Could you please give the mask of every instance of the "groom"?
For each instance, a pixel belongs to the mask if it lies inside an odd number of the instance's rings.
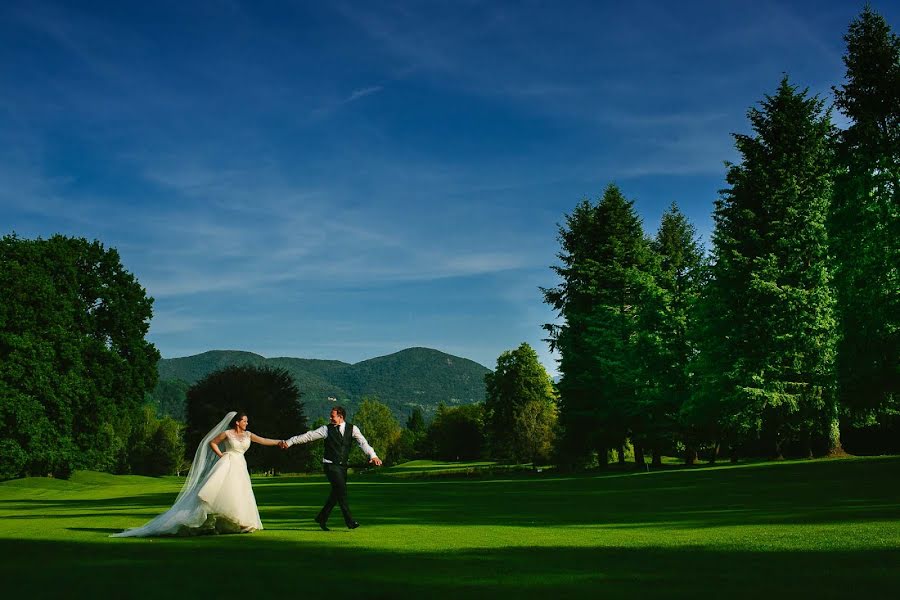
[[[290,438],[278,445],[285,449],[295,444],[301,444],[325,438],[325,449],[323,461],[324,472],[331,485],[331,492],[327,501],[315,519],[323,531],[329,530],[326,524],[330,514],[336,503],[340,506],[346,526],[351,530],[360,526],[353,518],[347,500],[347,460],[351,445],[351,437],[355,440],[370,462],[379,467],[382,463],[356,426],[345,422],[346,410],[339,405],[330,412],[330,424]]]

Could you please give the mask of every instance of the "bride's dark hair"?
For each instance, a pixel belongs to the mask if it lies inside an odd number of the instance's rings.
[[[248,416],[246,412],[240,411],[238,411],[235,416],[230,422],[230,426],[231,428],[235,428],[237,423],[245,417]]]

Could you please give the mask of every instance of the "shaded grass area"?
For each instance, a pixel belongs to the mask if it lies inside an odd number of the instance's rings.
[[[127,597],[206,596],[228,593],[304,595],[325,592],[334,597],[485,597],[489,596],[622,597],[801,597],[892,596],[900,583],[900,457],[753,464],[644,473],[591,474],[572,476],[517,473],[485,479],[398,479],[389,472],[350,479],[351,504],[362,528],[321,532],[311,519],[329,492],[323,476],[253,479],[265,530],[253,534],[194,538],[108,539],[109,533],[141,524],[171,504],[181,481],[78,472],[71,482],[32,478],[0,484],[0,566],[5,592],[57,597],[106,593]],[[440,471],[440,465],[428,464],[424,470]]]

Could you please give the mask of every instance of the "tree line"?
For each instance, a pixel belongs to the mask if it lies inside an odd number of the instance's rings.
[[[700,451],[714,460],[721,450],[732,456],[819,456],[841,452],[841,431],[877,430],[870,440],[853,439],[865,451],[897,451],[897,437],[877,436],[878,430],[898,430],[900,295],[900,201],[900,42],[881,16],[866,7],[846,32],[846,83],[834,89],[835,105],[850,122],[846,130],[836,129],[824,101],[782,79],[775,92],[747,112],[752,133],[733,135],[741,161],[727,165],[726,185],[715,204],[711,253],[705,256],[692,226],[673,203],[652,240],[646,236],[632,203],[612,184],[597,203],[580,202],[559,228],[559,285],[543,290],[545,301],[557,311],[563,323],[545,325],[551,345],[560,353],[560,457],[565,463],[606,462],[629,443],[639,464],[679,450],[691,463]]]

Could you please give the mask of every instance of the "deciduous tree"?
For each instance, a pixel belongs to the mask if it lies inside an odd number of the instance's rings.
[[[398,456],[401,428],[394,417],[389,407],[372,397],[364,397],[358,409],[354,415],[348,415],[350,422],[358,427],[365,438],[376,451],[381,459],[389,464],[396,462]],[[351,464],[366,464],[368,460],[362,453],[356,444],[352,448],[350,459]]]
[[[485,427],[488,446],[493,457],[518,462],[533,462],[549,458],[556,434],[557,418],[556,399],[552,381],[538,359],[537,353],[526,343],[522,343],[518,348],[501,354],[494,371],[485,375],[486,392],[485,413]]]
[[[29,474],[66,476],[75,468],[114,471],[126,470],[127,442],[133,417],[156,382],[159,353],[145,338],[152,314],[152,300],[133,275],[124,268],[115,249],[106,249],[100,242],[57,235],[47,239],[27,240],[12,234],[0,239],[0,461],[3,477]]]

